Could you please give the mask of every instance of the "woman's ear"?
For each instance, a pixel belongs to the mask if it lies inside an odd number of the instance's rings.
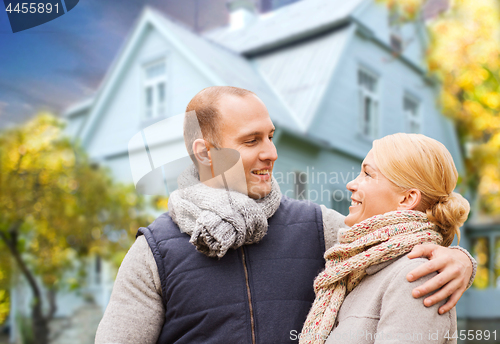
[[[192,145],[194,155],[200,165],[206,166],[211,168],[211,157],[209,149],[211,147],[207,147],[207,143],[205,140],[201,139],[196,139],[193,143],[193,147]]]
[[[403,196],[404,196],[400,201],[399,203],[398,210],[416,210],[420,203],[421,199],[421,194],[420,190],[415,189],[411,189],[406,191],[405,191]]]

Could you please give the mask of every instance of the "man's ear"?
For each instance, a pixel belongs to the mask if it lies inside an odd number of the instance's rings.
[[[209,152],[210,147],[207,147],[207,143],[205,140],[201,139],[196,139],[193,143],[192,147],[194,155],[198,162],[200,164],[204,166],[212,168],[211,167],[211,159],[210,150]]]
[[[398,210],[416,210],[420,203],[421,199],[421,194],[420,190],[415,189],[412,189],[405,191],[399,203]]]

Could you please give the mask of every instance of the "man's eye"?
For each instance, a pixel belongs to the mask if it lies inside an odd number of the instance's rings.
[[[244,142],[247,144],[251,144],[256,143],[256,140],[252,140]]]

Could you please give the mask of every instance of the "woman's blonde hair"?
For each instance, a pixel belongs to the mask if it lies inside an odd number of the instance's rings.
[[[442,246],[450,246],[456,234],[460,241],[459,227],[466,221],[470,208],[468,201],[458,193],[453,192],[456,186],[458,174],[451,155],[444,145],[435,140],[420,134],[413,134],[397,133],[374,141],[372,150],[377,167],[386,178],[396,185],[404,189],[418,189],[421,193],[421,200],[416,209],[426,213],[430,221],[436,225],[443,238]]]

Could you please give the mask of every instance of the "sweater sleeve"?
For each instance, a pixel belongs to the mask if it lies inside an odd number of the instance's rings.
[[[380,313],[380,319],[377,326],[375,343],[396,343],[400,344],[411,343],[449,343],[445,336],[452,337],[456,329],[456,312],[455,308],[443,315],[439,315],[438,310],[446,301],[443,301],[430,307],[423,306],[423,298],[416,299],[412,297],[411,292],[413,288],[423,284],[437,274],[435,272],[421,278],[416,281],[411,283],[406,280],[406,275],[415,268],[428,260],[423,258],[418,258],[410,260],[406,257],[401,257],[403,264],[395,271],[391,280],[383,296]]]
[[[330,209],[323,205],[319,206],[321,207],[323,222],[325,242],[325,250],[327,250],[336,244],[337,244],[337,236],[339,228],[349,228],[344,223],[345,216],[341,214],[334,210]]]
[[[467,286],[467,289],[471,287],[474,281],[476,275],[477,269],[477,263],[475,259],[472,256],[466,249],[459,246],[450,246],[450,248],[459,250],[465,254],[467,255],[471,262],[472,266],[472,270],[473,270]]]
[[[144,236],[140,236],[131,247],[124,259],[119,269],[114,285],[110,300],[97,331],[95,340],[95,344],[109,344],[113,343],[128,344],[142,343],[147,344],[156,342],[164,322],[165,311],[162,301],[160,279],[154,258]]]

